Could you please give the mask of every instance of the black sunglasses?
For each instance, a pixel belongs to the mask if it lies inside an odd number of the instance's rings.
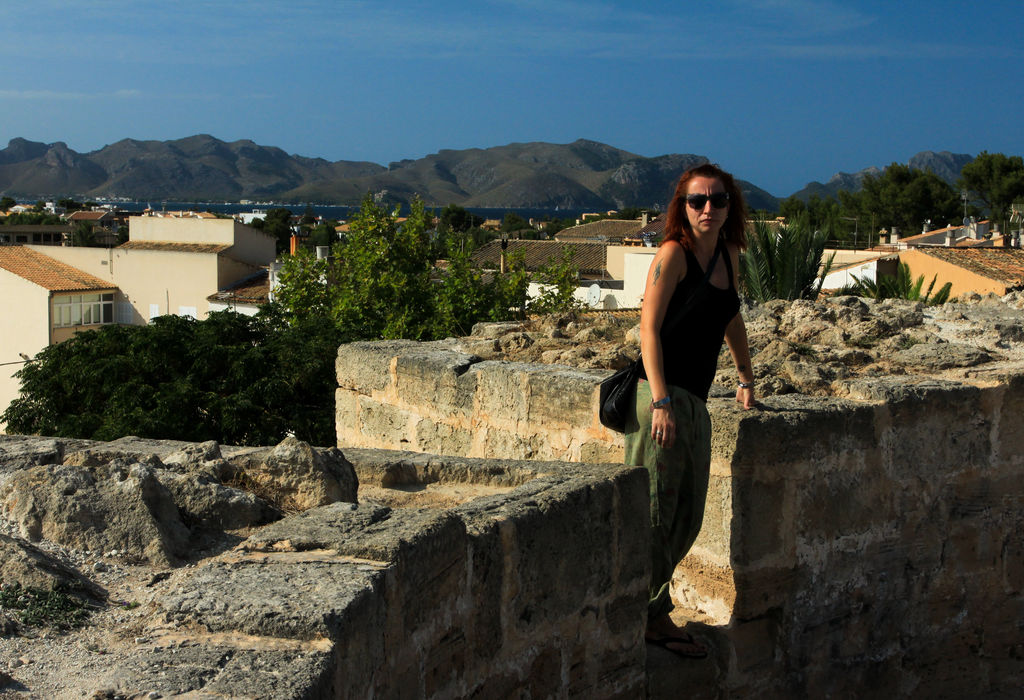
[[[686,196],[686,203],[693,209],[698,211],[703,210],[707,202],[710,201],[713,208],[718,209],[722,209],[728,206],[729,200],[729,196],[728,192],[721,192],[709,195],[701,194],[691,194]]]

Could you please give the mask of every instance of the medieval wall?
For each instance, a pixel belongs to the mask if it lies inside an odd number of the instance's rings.
[[[1020,620],[1024,618],[1024,497],[1024,370],[1003,365],[954,381],[912,377],[847,379],[839,397],[771,396],[758,410],[741,412],[730,399],[709,401],[714,425],[712,477],[703,532],[677,572],[674,593],[691,618],[705,622],[716,641],[722,674],[711,681],[731,696],[860,694],[871,690],[910,697],[1009,693],[1024,682]],[[338,442],[485,457],[608,460],[621,456],[621,436],[603,430],[596,420],[596,385],[605,372],[520,363],[482,362],[446,344],[369,343],[344,346],[338,355]]]

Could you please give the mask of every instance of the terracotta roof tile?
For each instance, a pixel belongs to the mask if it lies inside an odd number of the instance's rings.
[[[222,253],[233,246],[225,244],[204,244],[149,241],[129,241],[118,246],[119,249],[140,250],[151,250],[176,252],[212,253],[217,254]]]
[[[114,218],[110,212],[102,211],[76,211],[69,215],[68,215],[66,220],[71,221],[98,221],[104,218]]]
[[[573,262],[582,274],[599,274],[604,272],[607,264],[606,245],[602,243],[541,241],[527,240],[508,240],[508,253],[521,249],[525,255],[526,270],[536,270],[546,265],[552,257],[560,259],[563,249],[569,247],[573,249]],[[501,240],[493,240],[474,251],[471,257],[474,265],[481,267],[498,268],[500,264]]]
[[[917,251],[962,268],[1010,287],[1019,287],[1024,285],[1024,250],[1013,248],[1001,248],[987,247],[964,248],[920,247]]]
[[[0,267],[26,280],[51,291],[114,290],[117,286],[112,284],[32,249],[21,246],[0,246]]]
[[[269,280],[269,274],[267,270],[262,271],[220,291],[209,296],[207,300],[227,302],[231,301],[250,304],[262,304],[268,302],[270,289]]]
[[[642,227],[642,222],[638,220],[605,219],[564,229],[555,234],[556,240],[595,240],[611,242],[620,242],[623,238],[637,235]]]

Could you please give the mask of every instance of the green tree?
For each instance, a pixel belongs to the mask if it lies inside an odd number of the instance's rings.
[[[14,199],[8,196],[3,196],[0,200],[0,210],[7,211],[17,203]]]
[[[413,201],[409,216],[400,226],[396,222],[398,211],[388,212],[367,194],[357,215],[350,220],[348,238],[335,246],[332,265],[327,281],[331,288],[333,317],[341,328],[358,338],[402,338],[421,339],[429,335],[431,325],[431,247],[428,231],[432,224],[432,216],[418,199]]]
[[[78,246],[89,247],[98,245],[94,229],[90,223],[83,221],[78,221],[73,229],[71,239],[73,246]]]
[[[321,246],[330,246],[339,240],[336,231],[337,221],[328,221],[318,224],[312,228],[309,235],[309,245],[314,248]]]
[[[454,204],[449,204],[440,212],[438,226],[439,230],[446,232],[453,232],[464,233],[475,227],[478,227],[484,223],[485,219],[468,211],[462,207]]]
[[[746,294],[757,301],[763,302],[773,299],[815,299],[819,293],[824,279],[831,267],[832,261],[831,257],[823,263],[826,236],[822,231],[811,229],[806,213],[789,224],[777,226],[770,225],[763,219],[756,220],[749,237],[747,250],[743,254],[740,261],[740,281]]]
[[[931,221],[934,228],[962,219],[960,197],[947,183],[933,173],[916,169],[894,162],[879,175],[866,175],[859,193],[840,193],[844,216],[858,217],[863,222],[871,222],[868,230],[873,230],[876,224],[880,227],[898,227],[906,236],[920,233],[926,221]]]
[[[577,289],[579,276],[577,266],[573,263],[574,251],[573,246],[567,246],[562,249],[560,257],[552,257],[544,267],[540,269],[535,277],[537,282],[544,285],[540,295],[528,303],[528,310],[533,313],[543,314],[579,310],[584,306],[581,300],[575,298],[574,293]]]
[[[531,228],[529,222],[513,212],[510,211],[505,214],[501,225],[500,230],[504,232],[513,232]]]
[[[290,251],[290,241],[292,233],[290,222],[292,215],[290,210],[282,208],[270,208],[263,219],[253,220],[252,227],[262,231],[274,237],[276,241],[276,250],[279,256]]]
[[[70,198],[62,198],[57,201],[57,205],[64,208],[69,213],[85,209],[82,203]]]
[[[972,161],[963,167],[957,186],[966,190],[989,209],[990,215],[994,220],[1005,224],[1011,214],[1011,205],[1015,200],[1024,196],[1024,159],[1019,156],[1009,156],[999,153],[990,154],[985,150]]]
[[[321,317],[330,317],[332,302],[327,283],[328,260],[318,258],[306,248],[300,248],[295,255],[287,256],[284,260],[279,275],[279,283],[275,290],[275,302],[283,318],[293,324],[303,319]]]
[[[447,264],[433,288],[433,324],[432,337],[461,336],[470,334],[474,323],[489,318],[497,302],[497,288],[495,284],[485,282],[482,270],[472,265],[470,251],[460,244],[466,233],[448,239]]]
[[[292,324],[278,322],[271,316],[250,317],[230,312],[215,312],[202,322],[179,316],[160,316],[147,326],[109,326],[80,333],[65,342],[47,347],[17,373],[22,393],[1,416],[12,432],[106,440],[131,434],[145,437],[194,441],[215,440],[227,444],[252,445],[274,444],[290,434],[318,445],[334,444],[333,407],[334,397],[333,358],[341,337],[334,325],[312,318]]]

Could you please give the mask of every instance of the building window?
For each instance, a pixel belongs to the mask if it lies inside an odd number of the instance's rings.
[[[88,294],[54,297],[54,327],[61,327],[108,324],[113,323],[114,307],[114,293],[105,293],[103,294]]]

